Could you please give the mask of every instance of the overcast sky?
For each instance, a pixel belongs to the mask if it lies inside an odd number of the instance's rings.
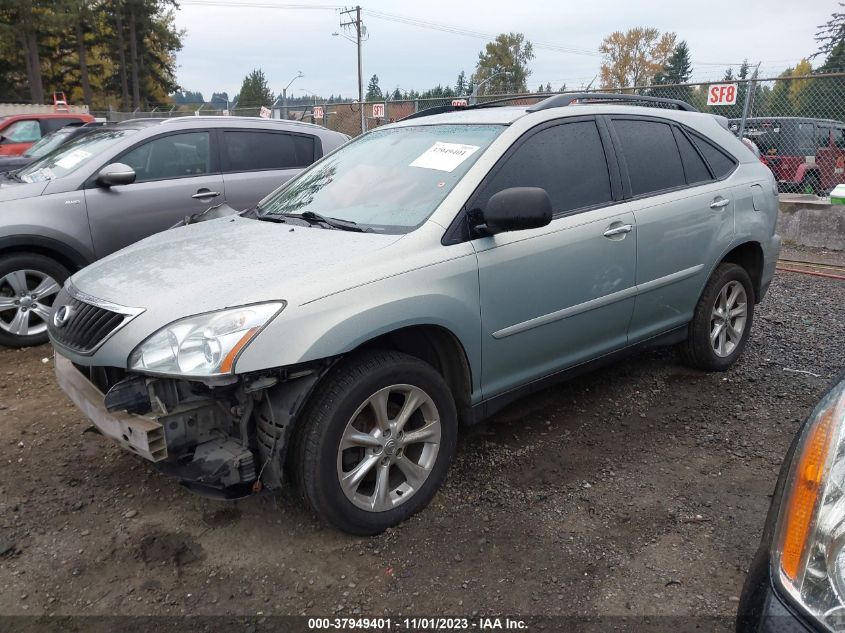
[[[673,31],[690,45],[695,79],[706,81],[720,77],[726,66],[747,60],[762,63],[762,74],[777,73],[815,51],[814,33],[838,6],[835,0],[711,0],[691,3],[680,0],[586,0],[557,2],[522,0],[508,2],[437,0],[418,2],[362,0],[363,18],[370,35],[363,48],[364,80],[377,73],[382,89],[424,90],[438,84],[453,85],[460,70],[472,72],[485,39],[381,20],[367,10],[416,18],[485,33],[522,32],[529,41],[577,51],[567,52],[538,48],[530,65],[529,88],[550,82],[556,90],[565,82],[570,89],[589,83],[599,71],[601,59],[596,50],[604,35],[636,26],[653,26],[663,31]],[[276,94],[300,71],[305,75],[292,85],[288,95],[303,96],[305,90],[322,95],[357,95],[357,70],[354,44],[331,34],[340,30],[337,10],[321,9],[330,3],[300,0],[296,6],[314,7],[309,9],[283,8],[285,0],[183,0],[176,17],[178,27],[187,30],[183,49],[178,55],[177,79],[184,89],[201,91],[208,101],[215,90],[237,94],[244,75],[254,68],[262,68]]]

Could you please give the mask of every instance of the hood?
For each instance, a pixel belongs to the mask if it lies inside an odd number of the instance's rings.
[[[0,181],[0,202],[20,199],[40,196],[48,185],[49,181],[30,183],[25,183],[19,182],[10,178],[3,177]]]
[[[149,316],[159,317],[166,322],[182,317],[229,307],[271,300],[286,300],[290,304],[299,304],[353,284],[351,273],[367,264],[375,252],[397,242],[403,235],[380,235],[228,217],[171,229],[150,237],[94,263],[73,276],[72,283],[84,293],[128,307],[144,308]]]

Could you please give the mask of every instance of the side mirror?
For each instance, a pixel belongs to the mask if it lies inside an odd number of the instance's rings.
[[[136,173],[130,166],[120,163],[112,163],[103,167],[99,172],[95,180],[99,186],[107,187],[132,184],[136,178]]]
[[[547,226],[552,220],[552,205],[548,194],[544,189],[536,187],[513,187],[498,192],[490,198],[484,210],[479,214],[473,228],[477,232],[482,234],[491,235],[502,232],[522,230]]]

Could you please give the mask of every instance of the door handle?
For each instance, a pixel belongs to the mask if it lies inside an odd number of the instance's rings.
[[[722,197],[718,197],[712,201],[710,205],[710,209],[721,209],[727,206],[730,202],[730,200]]]
[[[208,191],[203,192],[198,192],[190,197],[196,199],[200,199],[216,197],[222,194],[220,192]]]
[[[602,234],[606,237],[610,237],[627,234],[633,230],[633,225],[629,224],[624,224],[619,226],[609,228]]]

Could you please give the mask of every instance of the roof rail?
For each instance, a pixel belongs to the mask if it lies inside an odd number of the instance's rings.
[[[548,95],[527,94],[523,95],[494,99],[465,106],[459,105],[457,106],[449,104],[440,106],[434,106],[430,108],[424,109],[402,118],[401,120],[406,120],[439,114],[450,112],[478,109],[499,106],[506,103],[514,101]]]
[[[641,103],[654,103],[674,106],[679,110],[691,112],[699,112],[696,108],[682,100],[649,96],[612,93],[567,93],[553,96],[527,108],[527,112],[535,112],[552,108],[567,106],[575,102],[584,102],[597,103],[613,101],[618,102]]]

